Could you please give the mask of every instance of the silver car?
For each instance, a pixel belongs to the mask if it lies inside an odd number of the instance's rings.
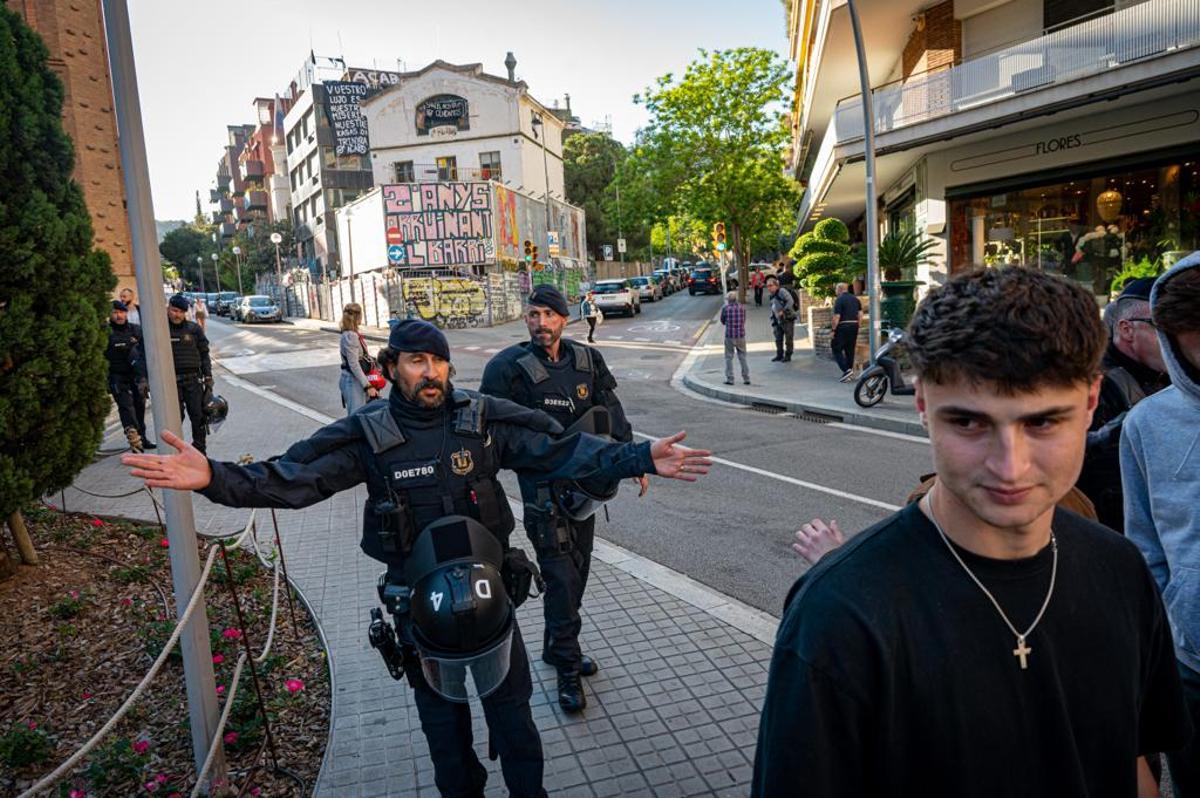
[[[653,302],[663,299],[663,294],[662,289],[655,277],[651,276],[637,276],[629,279],[629,281],[637,290],[640,300]]]
[[[247,323],[265,321],[273,321],[277,322],[282,320],[282,312],[271,297],[263,295],[251,295],[242,298],[234,313],[235,320]]]

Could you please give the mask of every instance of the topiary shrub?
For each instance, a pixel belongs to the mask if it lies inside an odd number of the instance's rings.
[[[62,126],[63,85],[47,64],[49,54],[43,42],[17,14],[0,5],[0,229],[0,524],[37,497],[67,486],[90,461],[97,447],[108,408],[105,324],[109,294],[115,283],[107,254],[93,248],[93,230],[80,187],[72,180],[74,149]]]
[[[794,273],[797,279],[812,297],[830,297],[834,295],[837,283],[848,281],[853,267],[848,227],[838,219],[832,218],[820,221],[813,230],[800,236],[790,253],[795,262]]]

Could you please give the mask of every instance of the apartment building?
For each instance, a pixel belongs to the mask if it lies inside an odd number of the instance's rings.
[[[1200,0],[946,0],[934,3],[911,0],[858,0],[871,78],[882,233],[911,229],[938,242],[934,264],[922,268],[917,278],[934,282],[975,266],[1026,264],[1074,277],[1104,300],[1112,277],[1125,261],[1200,248]],[[804,229],[830,215],[862,228],[865,177],[862,115],[855,50],[845,0],[792,0],[788,14],[793,59],[798,65],[794,94],[790,170],[806,189],[800,211]]]

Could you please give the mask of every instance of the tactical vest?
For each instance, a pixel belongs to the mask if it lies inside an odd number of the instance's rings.
[[[574,361],[573,368],[559,368],[549,369],[534,352],[528,352],[515,360],[525,380],[529,401],[527,406],[544,411],[566,428],[595,404],[596,382],[592,353],[587,347],[570,341],[569,345]]]
[[[202,364],[200,353],[196,341],[196,332],[199,326],[194,323],[186,321],[178,325],[169,322],[169,328],[173,359],[177,378],[184,376],[195,376],[201,372]]]
[[[368,499],[364,512],[362,550],[369,556],[393,566],[402,563],[421,530],[434,521],[448,515],[462,515],[475,518],[506,544],[515,522],[503,489],[496,477],[500,465],[484,417],[485,398],[457,390],[452,397],[456,410],[439,428],[406,431],[401,428],[385,402],[356,413],[365,434],[364,444],[368,449]]]
[[[134,375],[135,371],[133,364],[138,356],[138,346],[141,336],[141,331],[139,327],[131,323],[117,325],[110,322],[108,343],[106,351],[106,357],[109,363],[109,371],[110,375],[129,376]]]

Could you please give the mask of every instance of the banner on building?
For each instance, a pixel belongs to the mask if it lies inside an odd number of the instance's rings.
[[[492,264],[495,259],[495,244],[491,184],[485,182],[398,183],[382,186],[382,193],[390,263],[416,268],[449,267]],[[392,247],[403,247],[403,252],[393,251]]]
[[[469,130],[469,105],[467,100],[459,95],[441,94],[429,97],[419,103],[416,110],[416,131],[418,135],[428,135],[432,129],[447,127],[460,131]]]
[[[371,91],[367,84],[350,81],[325,82],[328,99],[328,109],[330,125],[334,133],[336,155],[366,155],[369,149],[367,120],[361,111],[359,103]]]

